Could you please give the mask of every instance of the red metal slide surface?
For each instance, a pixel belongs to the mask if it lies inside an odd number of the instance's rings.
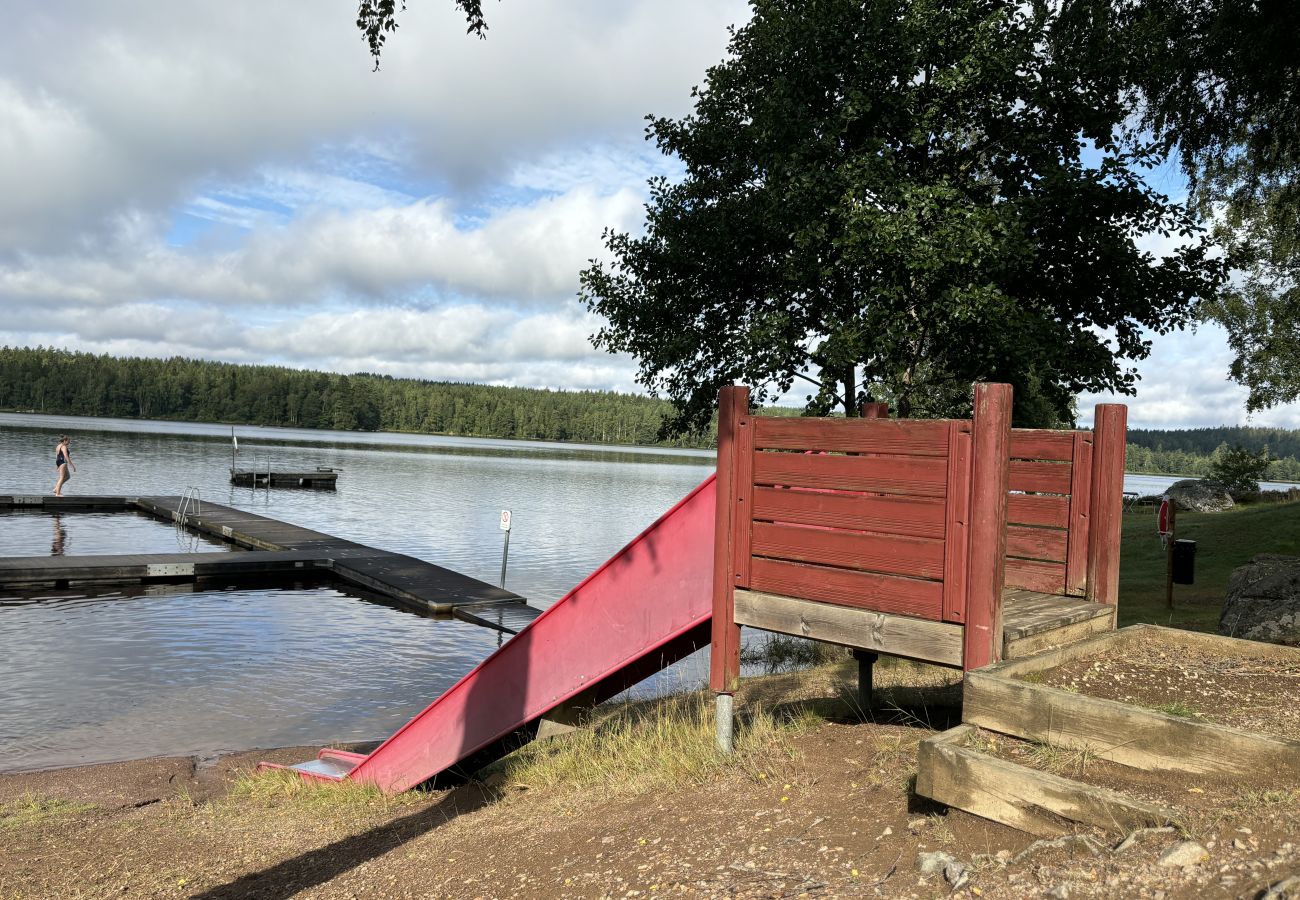
[[[600,702],[709,643],[716,479],[712,475],[674,507],[367,756],[323,749],[317,761],[294,768],[305,775],[330,780],[347,779],[374,784],[391,793],[412,788],[527,727],[568,701]]]

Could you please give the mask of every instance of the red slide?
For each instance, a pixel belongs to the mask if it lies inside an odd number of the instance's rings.
[[[407,791],[475,756],[471,769],[535,736],[539,721],[565,703],[588,704],[605,700],[709,643],[716,479],[712,475],[653,524],[368,755],[323,749],[315,760],[288,768],[320,780],[370,782],[389,792]]]

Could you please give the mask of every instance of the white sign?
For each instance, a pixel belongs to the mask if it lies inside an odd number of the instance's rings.
[[[508,532],[511,530],[511,514],[510,510],[502,510],[500,516],[500,530]]]

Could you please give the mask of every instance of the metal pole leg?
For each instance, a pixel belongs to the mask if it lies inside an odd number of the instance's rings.
[[[873,691],[873,668],[878,659],[878,653],[860,650],[854,650],[854,656],[858,663],[858,702],[861,714],[865,717],[872,707]]]
[[[733,695],[719,692],[716,696],[716,744],[719,752],[729,755],[733,750]]]

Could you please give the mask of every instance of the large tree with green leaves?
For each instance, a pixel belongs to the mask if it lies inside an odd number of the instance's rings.
[[[732,34],[728,58],[708,71],[692,114],[682,119],[651,118],[647,136],[684,165],[683,179],[652,181],[644,234],[606,232],[610,261],[593,263],[582,275],[582,297],[607,323],[595,337],[596,345],[637,358],[641,384],[674,400],[682,427],[705,421],[721,385],[738,380],[754,386],[759,403],[808,378],[810,411],[841,407],[850,415],[867,398],[890,399],[903,416],[960,412],[973,379],[1005,380],[1017,387],[1016,417],[1023,424],[1050,424],[1071,418],[1073,395],[1082,390],[1131,390],[1136,376],[1130,363],[1149,353],[1146,331],[1162,333],[1185,324],[1196,301],[1213,296],[1221,274],[1191,211],[1148,187],[1141,175],[1162,158],[1157,147],[1121,147],[1113,140],[1129,111],[1113,74],[1063,65],[1049,50],[1054,13],[1043,5],[995,0],[755,0],[752,21]],[[1187,241],[1163,259],[1140,248],[1143,237],[1173,233]]]
[[[1230,375],[1249,388],[1248,409],[1255,410],[1300,398],[1300,4],[1292,0],[1067,0],[1060,47],[1087,65],[1120,75],[1136,90],[1142,113],[1137,140],[1156,138],[1179,154],[1196,204],[1215,221],[1214,235],[1224,248],[1235,275],[1217,301],[1206,304],[1203,313],[1225,325],[1235,356]]]

